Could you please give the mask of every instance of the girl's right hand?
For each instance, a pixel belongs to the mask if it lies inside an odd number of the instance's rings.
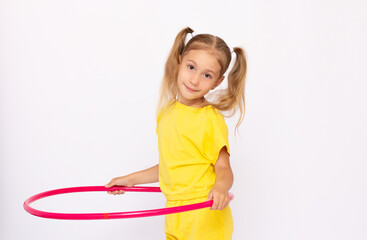
[[[127,176],[123,176],[121,177],[113,178],[109,183],[104,186],[107,188],[109,188],[115,186],[120,186],[133,187],[134,185],[129,182]],[[123,194],[126,192],[123,190],[118,190],[114,191],[108,191],[107,190],[108,194],[112,194],[114,195],[119,194]]]

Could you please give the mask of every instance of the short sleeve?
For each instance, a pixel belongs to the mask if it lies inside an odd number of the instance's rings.
[[[204,144],[205,154],[210,160],[210,161],[214,166],[218,158],[220,150],[225,146],[227,150],[228,154],[230,154],[230,151],[228,137],[228,128],[223,116],[218,112],[220,111],[215,111],[209,122],[207,126],[207,130],[206,139]]]

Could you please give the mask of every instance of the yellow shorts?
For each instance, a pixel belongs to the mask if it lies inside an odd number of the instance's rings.
[[[211,210],[208,208],[166,215],[165,220],[165,228],[166,240],[231,240],[234,227],[233,226],[233,222],[231,210],[228,205],[224,210]],[[167,200],[166,207],[173,207],[202,202],[206,201],[207,197],[202,197],[188,200],[168,201]]]

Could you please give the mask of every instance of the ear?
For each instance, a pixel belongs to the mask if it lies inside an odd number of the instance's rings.
[[[223,76],[221,77],[217,80],[212,88],[213,91],[217,86],[219,86],[221,84],[225,77]]]

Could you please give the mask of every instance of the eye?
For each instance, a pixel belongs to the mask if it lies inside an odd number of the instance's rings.
[[[188,65],[188,68],[191,70],[195,69],[194,68],[194,66],[190,65]]]
[[[205,74],[203,75],[207,78],[211,78],[211,75],[209,74]]]

